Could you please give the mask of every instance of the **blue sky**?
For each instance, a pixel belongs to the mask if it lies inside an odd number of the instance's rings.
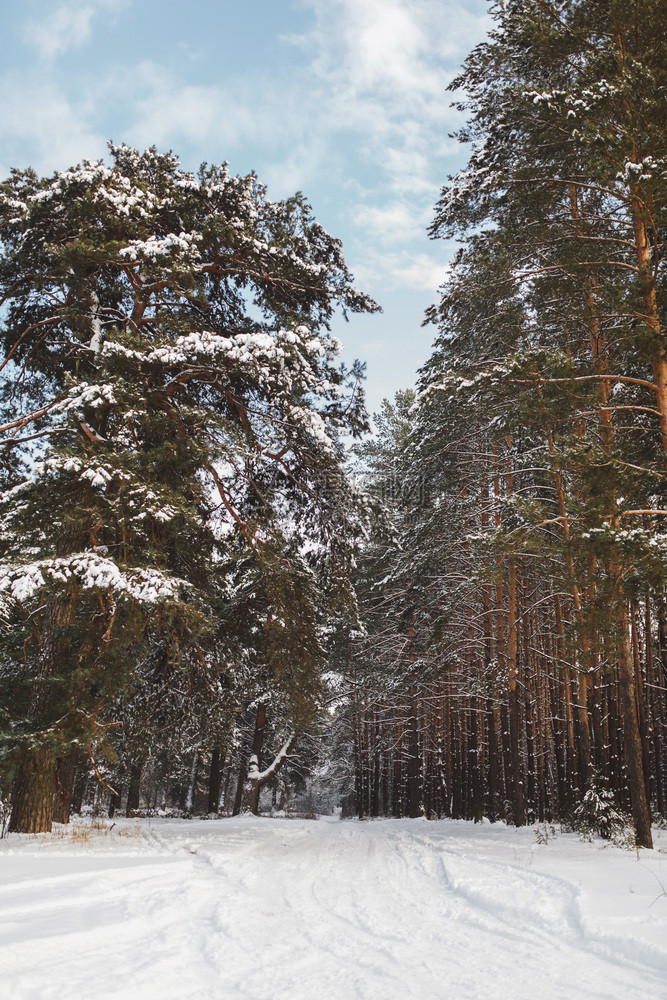
[[[0,173],[4,176],[12,166],[31,166],[44,173],[104,154],[106,139],[175,149],[187,169],[227,159],[233,172],[256,171],[276,199],[302,189],[308,197],[320,222],[342,239],[358,285],[381,302],[385,314],[335,324],[348,360],[358,356],[368,364],[367,396],[371,410],[387,395],[414,383],[415,369],[427,358],[433,331],[420,328],[424,309],[435,297],[453,247],[427,239],[425,232],[441,183],[465,162],[465,153],[447,134],[460,123],[446,88],[469,49],[482,39],[489,25],[484,0],[201,0],[26,0],[20,4],[1,4],[0,25],[5,42],[0,77]]]

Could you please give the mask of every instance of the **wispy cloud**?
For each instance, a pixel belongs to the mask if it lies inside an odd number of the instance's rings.
[[[303,0],[303,5],[314,14],[314,24],[307,33],[287,39],[307,55],[308,101],[317,103],[318,115],[307,117],[310,129],[320,136],[319,149],[332,151],[340,141],[353,147],[363,174],[373,180],[361,191],[350,190],[349,213],[356,226],[357,240],[352,259],[362,261],[354,268],[361,278],[362,272],[378,290],[387,286],[434,291],[445,277],[441,253],[431,252],[424,233],[439,189],[446,176],[449,157],[458,152],[458,144],[448,136],[461,120],[447,90],[469,48],[482,36],[487,18],[475,8],[444,0]],[[394,252],[377,252],[378,244],[397,247]]]
[[[66,167],[84,157],[95,158],[105,153],[105,138],[90,123],[90,107],[88,101],[80,103],[70,101],[60,88],[52,83],[47,87],[41,79],[26,80],[22,75],[14,73],[0,78],[0,86],[3,96],[0,106],[0,145],[3,157],[8,160],[0,166],[4,177],[12,165],[30,164],[43,173],[50,173],[55,167]]]
[[[290,138],[289,148],[293,156],[300,133],[297,122],[296,102],[268,86],[260,74],[251,79],[239,79],[220,85],[201,85],[185,82],[179,72],[152,61],[145,61],[126,73],[116,73],[109,77],[104,85],[110,96],[118,99],[119,93],[127,109],[125,138],[137,144],[162,145],[184,141],[202,148],[210,148],[209,157],[219,149],[230,151],[245,143],[256,143],[261,139],[267,150],[274,143],[279,142],[283,151],[286,137]]]
[[[55,8],[44,19],[28,21],[21,33],[24,41],[36,49],[41,58],[50,60],[70,49],[79,47],[91,39],[93,20],[97,14],[106,12],[116,13],[128,6],[128,0],[91,0],[91,2],[77,2],[65,3]]]
[[[430,217],[430,207],[425,210],[407,198],[389,201],[378,205],[361,204],[354,222],[360,230],[372,235],[382,243],[388,244],[405,242],[423,236],[424,229]]]
[[[61,167],[81,157],[103,154],[104,119],[110,112],[115,120],[113,138],[144,146],[155,143],[209,159],[233,157],[237,151],[253,150],[254,164],[274,196],[319,189],[334,192],[333,226],[352,230],[347,242],[348,255],[377,290],[387,286],[435,290],[443,276],[443,254],[432,251],[424,232],[456,143],[447,137],[459,120],[446,89],[467,50],[482,34],[485,21],[474,0],[390,0],[301,0],[306,31],[282,39],[282,56],[290,68],[276,79],[272,65],[263,70],[256,65],[218,80],[201,75],[199,60],[149,61],[130,66],[107,59],[98,72],[84,80],[58,74],[56,57],[83,44],[129,4],[129,0],[70,0],[53,8],[43,19],[25,26],[23,36],[41,60],[33,70],[5,79],[0,116],[0,136],[7,157],[19,143],[38,169]],[[181,39],[173,47],[180,52],[188,40]]]
[[[458,120],[446,90],[464,54],[481,34],[483,19],[467,11],[464,5],[436,0],[303,0],[315,15],[315,26],[306,34],[289,39],[312,56],[308,67],[311,90],[318,95],[321,127],[337,132],[356,132],[363,144],[362,154],[380,170],[385,183],[395,190],[403,190],[408,183],[414,193],[431,194],[436,183],[441,181],[433,151],[445,154],[453,148],[446,135]]]
[[[441,258],[422,253],[398,262],[392,270],[394,277],[408,288],[433,292],[444,282],[448,271],[448,266]]]
[[[352,263],[357,278],[364,286],[372,289],[382,299],[382,292],[402,290],[434,293],[445,280],[449,266],[447,262],[447,248],[438,247],[431,252],[416,251],[403,244],[399,249],[387,252],[378,251],[369,246]]]

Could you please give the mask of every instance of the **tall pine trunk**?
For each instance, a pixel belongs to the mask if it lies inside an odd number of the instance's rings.
[[[141,778],[144,762],[141,760],[134,763],[131,768],[129,782],[128,794],[126,806],[126,816],[130,817],[135,811],[139,809],[140,801]]]
[[[220,749],[216,747],[212,750],[211,757],[209,777],[207,813],[211,814],[217,814],[219,809],[222,769]]]
[[[509,558],[509,612],[508,635],[508,679],[509,701],[510,735],[512,775],[514,820],[515,826],[523,826],[526,822],[523,771],[520,746],[520,716],[517,686],[517,631],[516,608],[516,568],[514,556]]]
[[[29,833],[51,832],[54,810],[54,803],[56,788],[56,773],[55,762],[45,750],[27,752],[21,760],[14,782],[12,798],[13,802],[9,826],[10,832]]]
[[[623,609],[621,615],[623,630],[619,651],[620,691],[627,770],[636,842],[639,847],[653,848],[651,831],[650,812],[644,773],[643,752],[636,698],[636,690],[632,652],[630,642],[627,608],[621,601]]]
[[[258,773],[261,772],[261,763],[265,732],[266,722],[266,707],[264,703],[260,702],[257,707],[251,757],[251,762],[254,757]],[[259,779],[250,780],[250,786],[247,799],[247,807],[254,815],[258,814],[259,808],[259,796],[261,787]]]
[[[408,732],[407,789],[407,813],[410,818],[416,818],[422,814],[421,777],[417,701],[415,692],[411,689],[410,696],[410,703],[408,725]]]
[[[76,775],[77,755],[71,752],[58,760],[56,775],[56,791],[53,815],[53,821],[62,824],[69,824],[75,780]]]

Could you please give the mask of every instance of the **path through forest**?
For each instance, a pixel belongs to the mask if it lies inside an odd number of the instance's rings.
[[[656,1000],[667,996],[667,895],[667,854],[658,851],[634,853],[582,842],[568,834],[538,845],[533,831],[458,822],[395,821],[355,822],[255,819],[213,821],[120,821],[110,830],[77,828],[53,837],[11,837],[0,845],[0,997],[4,1000],[186,1000],[480,1000]]]

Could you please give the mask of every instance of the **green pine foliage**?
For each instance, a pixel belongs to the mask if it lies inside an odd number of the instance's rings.
[[[650,743],[646,718],[655,695],[639,695],[661,648],[655,642],[667,570],[667,372],[664,331],[667,152],[667,38],[663,4],[509,0],[494,5],[490,37],[473,51],[451,87],[467,120],[457,137],[471,148],[468,167],[446,183],[436,207],[430,235],[461,242],[440,300],[426,315],[438,332],[401,437],[391,441],[386,422],[366,452],[377,489],[382,491],[388,470],[400,467],[402,488],[424,481],[420,501],[407,519],[392,497],[389,518],[396,528],[393,544],[375,542],[361,574],[362,616],[368,630],[352,668],[361,681],[356,703],[356,764],[364,808],[372,808],[375,767],[399,815],[411,781],[429,810],[478,817],[482,810],[523,823],[531,809],[545,810],[545,786],[537,803],[535,739],[561,739],[564,718],[579,743],[574,761],[560,748],[549,764],[559,774],[558,811],[571,814],[572,796],[584,798],[596,762],[633,812],[638,839],[650,844],[648,793],[645,779]],[[587,703],[591,686],[615,702],[624,746],[609,753],[596,708]],[[639,645],[648,651],[642,678]],[[385,702],[388,689],[397,692],[393,708]],[[665,787],[661,764],[654,785]],[[547,664],[548,690],[539,673]]]
[[[629,835],[629,817],[618,808],[613,794],[602,776],[594,770],[590,786],[574,813],[574,828],[586,839],[594,836],[613,841],[622,846],[631,846],[631,839]]]
[[[86,162],[47,179],[19,170],[0,186],[3,380],[0,389],[3,471],[0,601],[10,629],[1,657],[4,690],[3,753],[10,768],[28,750],[45,749],[54,758],[79,745],[90,755],[109,742],[109,711],[144,686],[143,665],[156,657],[192,680],[201,674],[230,692],[249,665],[270,675],[270,683],[289,693],[289,711],[301,720],[317,698],[325,604],[349,600],[348,570],[353,544],[366,513],[343,468],[341,435],[357,435],[367,428],[358,365],[348,370],[337,361],[341,346],[328,332],[333,311],[374,311],[375,303],[354,289],[339,243],[318,225],[302,195],[274,204],[254,175],[234,177],[225,166],[203,165],[197,175],[185,172],[174,155],[110,145],[110,162]]]

